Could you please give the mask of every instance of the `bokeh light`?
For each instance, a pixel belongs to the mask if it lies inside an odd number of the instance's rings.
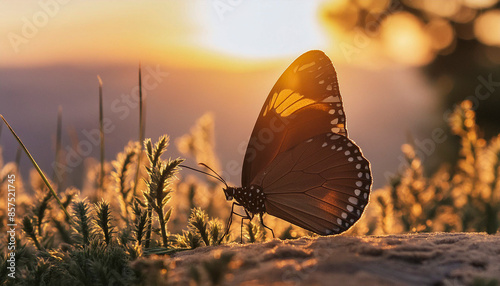
[[[454,38],[454,32],[453,28],[447,20],[441,19],[433,19],[426,25],[425,29],[431,39],[430,45],[436,50],[441,50],[447,48],[453,42]]]
[[[423,22],[411,14],[405,12],[401,12],[390,16],[382,23],[382,37],[387,54],[397,61],[405,64],[416,65],[420,65],[428,63],[432,58],[432,54],[430,48],[430,40],[428,36],[425,32]]]
[[[476,19],[474,25],[474,31],[479,41],[486,45],[495,46],[500,46],[500,10],[496,9],[494,10],[488,11],[483,14]]]

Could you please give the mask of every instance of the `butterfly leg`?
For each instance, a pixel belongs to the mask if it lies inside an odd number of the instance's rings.
[[[239,215],[242,216],[241,225],[241,229],[240,238],[241,238],[240,242],[242,245],[243,241],[242,242],[243,235],[243,227],[244,221],[245,219],[249,219],[250,221],[252,220],[254,215],[249,213],[248,212],[245,208],[245,210],[246,216]]]
[[[263,214],[261,212],[260,217],[260,221],[262,225],[263,226],[271,231],[271,232],[273,236],[273,238],[275,238],[274,231],[270,228],[264,224],[263,218]]]
[[[223,236],[220,238],[219,243],[220,244],[224,238],[225,237],[229,234],[231,223],[232,225],[232,220],[233,214],[239,215],[239,214],[234,212],[234,206],[236,205],[240,206],[240,204],[233,202],[230,215],[227,223],[226,230]]]

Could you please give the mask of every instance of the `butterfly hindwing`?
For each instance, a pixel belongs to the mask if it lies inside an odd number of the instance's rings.
[[[345,127],[345,117],[341,97],[338,86],[336,72],[329,58],[322,51],[309,51],[294,61],[285,71],[272,89],[260,113],[249,141],[244,161],[242,175],[242,186],[249,186],[258,173],[269,165],[277,155],[316,135],[331,132],[347,136],[347,131]]]
[[[260,186],[264,189],[266,196],[266,211],[270,214],[288,221],[301,227],[323,235],[342,233],[353,225],[360,217],[368,202],[372,180],[369,162],[365,159],[357,145],[347,137],[337,134],[327,133],[318,135],[306,140],[285,152],[280,153],[265,170],[258,174],[252,183]]]

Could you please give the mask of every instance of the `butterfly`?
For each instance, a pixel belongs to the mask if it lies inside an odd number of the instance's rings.
[[[256,214],[260,215],[260,220],[263,226],[273,231],[264,224],[262,217],[266,213],[313,232],[322,235],[340,234],[350,228],[360,217],[368,202],[372,181],[370,164],[354,141],[348,138],[342,99],[339,90],[336,72],[331,61],[322,51],[312,50],[301,55],[284,72],[271,90],[259,114],[247,147],[242,170],[241,187],[229,187],[222,177],[213,172],[226,186],[223,190],[227,201],[234,201],[226,230],[227,235],[234,214],[242,216],[242,226],[244,219],[252,220]],[[234,206],[243,206],[246,215],[240,215],[234,211]]]

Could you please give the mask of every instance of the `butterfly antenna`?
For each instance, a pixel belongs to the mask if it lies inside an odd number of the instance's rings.
[[[213,172],[226,186],[227,188],[228,186],[225,180],[216,172],[210,167],[207,165],[203,163],[199,163],[199,165],[203,166]]]
[[[204,163],[203,165],[205,166],[217,175],[217,176],[214,175],[204,171],[200,170],[184,165],[179,165],[179,167],[185,168],[210,176],[220,181],[226,185],[227,188],[228,186],[225,180],[216,173],[210,168],[208,168]],[[200,164],[202,164],[201,162]]]

